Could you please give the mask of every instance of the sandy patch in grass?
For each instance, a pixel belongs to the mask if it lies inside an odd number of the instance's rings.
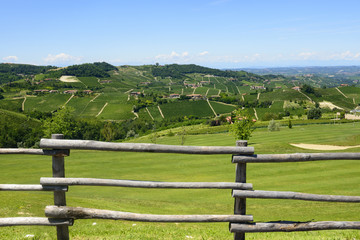
[[[360,147],[360,145],[350,146],[343,146],[327,145],[311,144],[307,144],[301,143],[299,144],[290,144],[290,145],[301,148],[305,149],[318,150],[323,150],[327,151],[332,150],[343,150],[351,148],[356,148]]]
[[[73,76],[72,76],[65,75],[61,76],[59,80],[63,82],[80,82],[80,81],[77,77]]]
[[[333,103],[326,101],[322,101],[324,102],[320,102],[319,104],[321,108],[330,108],[332,111],[334,108],[341,109],[343,110],[344,109],[340,107],[333,104]]]

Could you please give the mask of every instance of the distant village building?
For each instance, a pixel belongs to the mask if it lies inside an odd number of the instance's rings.
[[[92,94],[94,92],[91,90],[84,90],[83,93],[88,94]]]
[[[296,86],[292,88],[293,90],[300,91],[300,87],[298,86]]]
[[[187,87],[195,88],[198,87],[198,84],[194,83],[185,83],[183,84]]]
[[[34,90],[34,93],[44,93],[51,92],[49,90],[45,89],[41,89],[39,90]]]
[[[51,90],[48,92],[53,93],[58,93],[60,91],[56,90]]]
[[[137,96],[141,95],[141,92],[130,92],[130,96]]]
[[[264,90],[267,88],[263,86],[251,86],[250,89],[253,90],[259,90],[260,89]]]
[[[340,84],[341,87],[350,86],[347,84]]]
[[[111,80],[104,80],[100,81],[100,83],[111,83],[113,81]]]
[[[180,98],[180,94],[171,94],[170,93],[169,98],[173,99]]]
[[[67,90],[62,93],[66,94],[74,94],[78,92],[78,90]]]
[[[198,100],[203,99],[203,96],[200,94],[191,94],[186,96],[189,97],[194,100]]]

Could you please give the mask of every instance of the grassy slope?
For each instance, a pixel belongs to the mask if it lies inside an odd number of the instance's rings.
[[[46,94],[46,95],[33,98],[27,98],[26,102],[25,103],[25,111],[30,111],[35,109],[39,111],[45,111],[43,112],[53,111],[57,109],[66,103],[66,101],[72,96],[69,94]]]
[[[88,177],[166,181],[234,181],[234,165],[230,163],[230,155],[212,156],[195,155],[196,161],[186,155],[102,152],[84,151],[72,151],[66,162],[67,177]],[[232,214],[233,200],[229,190],[155,190],[101,187],[71,187],[67,194],[69,206],[78,206],[146,213],[173,214]],[[358,185],[360,180],[359,161],[326,161],[319,162],[272,164],[248,164],[248,182],[254,183],[254,188],[260,190],[286,190],[324,194],[337,194],[360,195],[360,190],[353,187]],[[196,239],[232,239],[226,224],[180,224],[138,223],[118,221],[86,220],[78,220],[70,230],[72,239],[184,239],[189,235]],[[360,144],[359,134],[360,124],[327,125],[312,125],[303,127],[285,128],[278,132],[268,132],[264,129],[259,129],[254,132],[249,144],[255,147],[256,153],[277,153],[310,152],[289,145],[289,143],[339,144],[350,145]],[[256,221],[283,220],[305,221],[338,220],[360,221],[358,213],[360,209],[358,204],[327,203],[283,200],[260,200],[248,199],[248,214],[253,214]],[[0,183],[38,183],[41,176],[51,176],[51,164],[50,157],[9,155],[1,157]],[[0,192],[0,216],[43,216],[44,205],[52,204],[51,193]],[[246,234],[248,239],[360,239],[360,233],[356,231],[322,231],[324,232]],[[55,228],[35,227],[3,227],[0,234],[3,239],[23,239],[26,234],[33,234],[40,239],[52,239],[55,235]],[[234,145],[234,139],[227,134],[188,136],[185,143],[189,145]],[[179,136],[159,138],[157,142],[163,144],[180,144]],[[150,142],[145,137],[139,142]],[[145,165],[140,159],[146,159]],[[95,221],[97,225],[91,225]]]

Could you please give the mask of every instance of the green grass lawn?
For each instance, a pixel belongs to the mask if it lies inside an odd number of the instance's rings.
[[[234,181],[235,166],[231,162],[231,155],[195,155],[109,152],[72,150],[70,156],[66,158],[66,177],[86,177],[159,181]],[[211,190],[139,189],[104,187],[78,187],[70,187],[67,196],[67,205],[142,213],[165,214],[233,214],[233,201],[230,190]],[[319,194],[360,195],[360,161],[332,161],[289,163],[248,164],[247,173],[247,182],[253,183],[255,190],[273,190],[294,191]],[[191,239],[233,239],[226,223],[197,224],[183,223],[148,223],[101,220],[77,220],[70,230],[71,239]],[[292,147],[289,143],[301,143],[347,145],[360,145],[360,123],[349,124],[296,126],[292,129],[284,128],[276,132],[269,132],[265,129],[256,129],[248,144],[255,147],[255,153],[274,153],[319,152]],[[334,220],[360,221],[359,204],[347,203],[329,203],[287,200],[273,200],[247,199],[247,213],[254,216],[255,221],[275,221],[279,220],[302,221],[317,221]],[[37,184],[40,177],[51,177],[51,157],[45,156],[17,155],[0,155],[0,183],[28,183]],[[5,192],[0,192],[0,217],[21,216],[44,216],[44,206],[52,204],[52,193],[26,192]],[[345,230],[347,231],[325,231],[286,233],[247,233],[247,239],[360,239],[360,231]],[[3,227],[0,232],[1,239],[25,239],[26,234],[34,234],[36,239],[54,239],[56,235],[54,227]],[[235,146],[235,139],[227,133],[190,135],[186,137],[185,145],[204,145]],[[158,137],[157,144],[180,144],[180,136]],[[150,138],[142,137],[131,142],[150,142]],[[359,147],[347,151],[359,151]]]

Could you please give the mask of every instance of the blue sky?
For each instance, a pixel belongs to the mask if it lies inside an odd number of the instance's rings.
[[[88,0],[0,0],[1,5],[0,12],[1,31],[0,44],[0,62],[8,62],[63,66],[98,61],[104,61],[117,65],[130,64],[134,65],[159,63],[164,64],[175,63],[184,64],[193,63],[205,66],[223,68],[294,66],[360,65],[360,0],[310,0],[283,0],[256,0],[252,1],[238,0],[105,0],[98,1]]]

